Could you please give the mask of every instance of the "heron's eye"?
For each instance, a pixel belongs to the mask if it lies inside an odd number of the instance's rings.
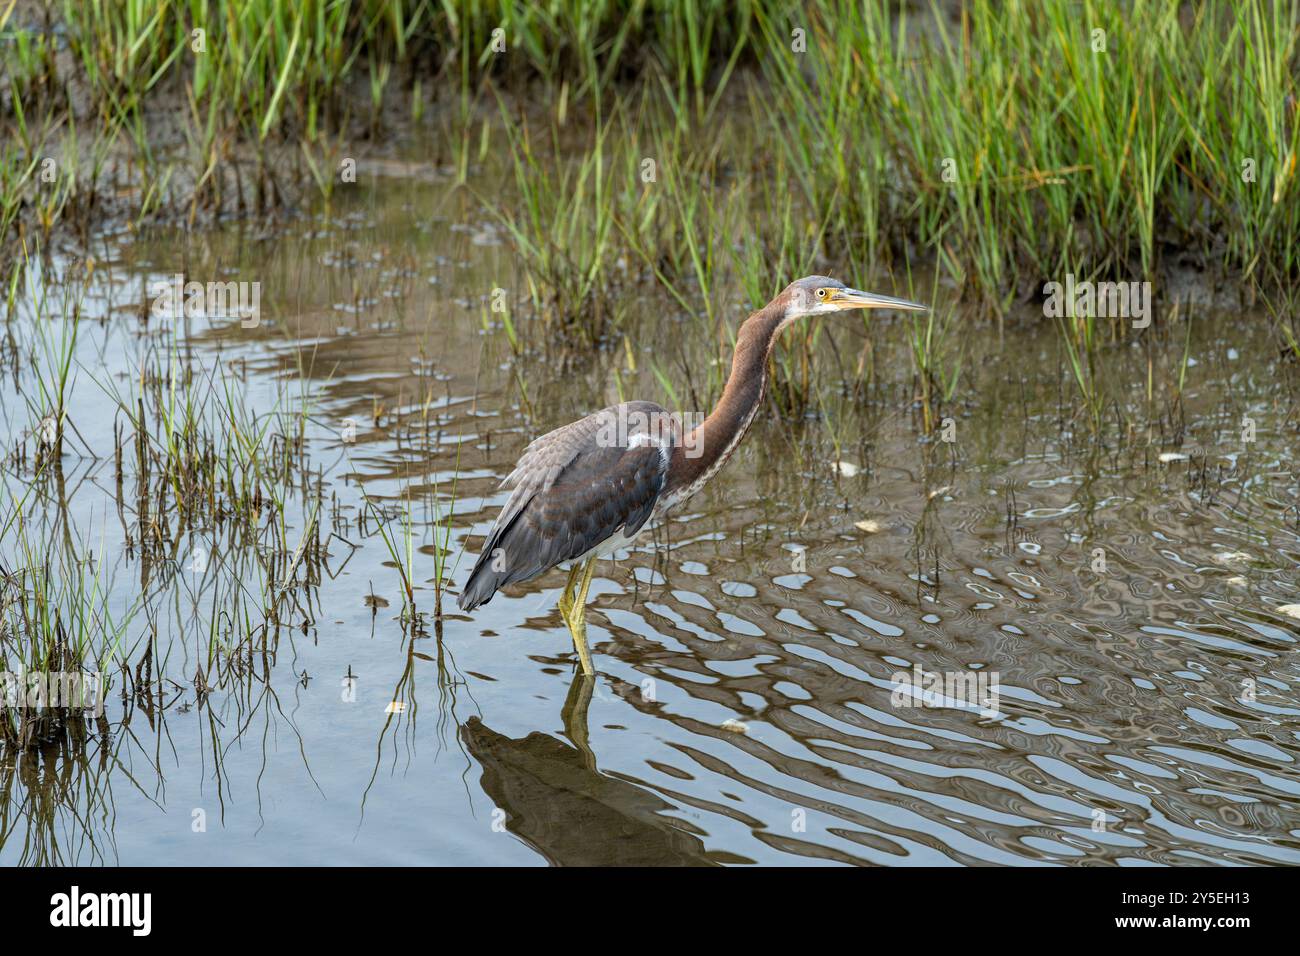
[[[817,291],[817,297],[820,299],[825,299],[826,295],[826,288],[819,288]]]

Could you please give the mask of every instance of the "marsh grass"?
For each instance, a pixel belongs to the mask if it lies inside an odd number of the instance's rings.
[[[82,305],[92,270],[59,283],[35,269],[10,281],[9,329],[26,361],[14,381],[32,424],[20,435],[20,447],[35,442],[34,456],[13,449],[5,464],[0,511],[0,670],[97,672],[131,700],[153,702],[164,676],[175,681],[178,647],[190,664],[185,677],[199,696],[268,677],[282,630],[308,627],[318,614],[312,596],[326,566],[328,530],[322,483],[307,460],[307,427],[312,407],[306,386],[283,385],[271,401],[263,388],[255,399],[221,361],[200,364],[176,325],[144,347],[139,362],[123,376],[105,376],[93,348],[84,344]],[[115,513],[121,532],[89,542],[77,530],[73,497],[88,475],[111,467],[105,522]],[[21,748],[79,732],[79,718],[63,710],[6,713],[5,739]],[[105,435],[92,444],[77,429],[78,410],[105,398],[116,411],[109,459],[103,459]],[[112,579],[125,567],[139,577],[134,589]],[[12,319],[19,297],[21,322]]]
[[[524,266],[527,295],[547,331],[563,342],[575,342],[594,347],[606,333],[612,309],[608,284],[615,247],[614,207],[610,200],[614,171],[604,151],[610,127],[598,125],[590,151],[570,163],[560,158],[558,125],[552,125],[549,161],[544,163],[534,148],[532,131],[526,121],[514,122],[502,105],[502,119],[510,150],[517,199],[509,205],[483,200],[508,233]]]
[[[907,313],[909,325],[907,332],[913,366],[917,400],[921,406],[923,430],[927,433],[933,431],[941,416],[944,406],[953,401],[961,378],[963,359],[959,346],[954,337],[956,310],[950,305],[936,307],[922,314]]]
[[[451,544],[452,524],[451,517],[455,507],[455,477],[448,501],[440,501],[437,482],[424,500],[427,511],[424,521],[431,530],[429,543],[418,545],[410,495],[405,495],[399,508],[384,507],[369,496],[365,500],[368,515],[389,556],[389,563],[397,571],[403,598],[401,622],[414,633],[418,633],[425,619],[417,607],[416,592],[418,588],[417,554],[430,556],[432,560],[433,620],[440,633],[444,610],[443,603],[458,559],[452,560],[453,550]]]
[[[463,179],[474,148],[484,157],[490,120],[475,109],[485,89],[538,82],[557,129],[585,115],[598,118],[583,147],[538,165],[537,143],[554,136],[502,115],[520,192],[508,212],[514,239],[530,260],[528,291],[559,332],[599,336],[612,312],[602,293],[622,245],[668,279],[680,300],[693,299],[669,272],[691,273],[712,310],[712,291],[730,280],[711,246],[741,230],[781,231],[786,214],[817,224],[820,254],[856,273],[925,258],[959,281],[965,294],[999,315],[1028,289],[1070,266],[1097,276],[1158,279],[1172,250],[1268,289],[1294,280],[1299,271],[1300,203],[1294,202],[1300,127],[1297,99],[1297,0],[1212,0],[1189,11],[1169,4],[1054,1],[960,5],[824,0],[810,4],[614,3],[361,0],[352,3],[188,0],[62,1],[47,8],[63,29],[55,35],[0,10],[0,51],[16,82],[0,119],[24,147],[0,147],[0,225],[12,234],[24,207],[13,197],[37,195],[45,227],[91,204],[107,153],[82,177],[42,191],[33,175],[33,145],[48,150],[78,127],[82,156],[105,140],[125,149],[143,187],[131,201],[140,216],[183,202],[191,220],[202,210],[266,213],[302,178],[331,192],[330,157],[354,117],[376,136],[387,99],[445,77],[461,105],[454,132]],[[177,159],[156,148],[158,115],[179,99],[185,176],[171,177]],[[616,158],[650,116],[673,132]],[[654,190],[626,172],[643,156],[657,157],[662,174]],[[89,95],[96,122],[71,116],[66,106],[72,85]],[[752,298],[757,262],[784,276],[786,263],[750,252],[745,289]],[[632,79],[657,108],[631,116],[626,102]],[[72,77],[52,72],[60,41],[73,59]],[[718,152],[747,158],[750,169],[718,168]],[[727,179],[749,183],[741,200],[727,193]]]
[[[1100,430],[1103,421],[1105,399],[1098,378],[1099,373],[1098,320],[1090,315],[1057,318],[1059,341],[1063,349],[1070,378],[1082,400],[1088,426],[1094,434]]]
[[[422,359],[420,372],[412,396],[403,388],[398,391],[389,421],[384,426],[398,451],[407,459],[398,469],[404,484],[396,501],[376,493],[364,492],[359,530],[365,539],[378,535],[391,565],[397,572],[403,604],[399,619],[411,634],[422,634],[425,622],[431,619],[440,639],[445,600],[460,554],[452,547],[453,515],[457,503],[461,468],[461,440],[457,437],[449,474],[430,468],[443,452],[444,441],[452,441],[443,431],[448,423],[437,410],[437,383],[451,379],[435,372],[433,363]],[[432,591],[432,609],[421,610],[416,599],[426,583]],[[422,567],[431,567],[431,577],[421,578]],[[449,403],[453,397],[449,391],[443,396]]]
[[[1284,201],[1295,189],[1297,4],[1209,2],[1184,17],[1174,5],[1047,2],[973,4],[952,15],[937,5],[921,16],[893,4],[819,4],[813,9],[809,56],[765,56],[763,69],[783,95],[768,97],[774,126],[788,131],[780,144],[797,165],[815,206],[842,208],[828,232],[854,261],[885,245],[897,253],[918,242],[999,312],[1023,282],[1059,274],[1067,262],[1102,275],[1158,277],[1163,247],[1173,241],[1202,259],[1275,282],[1295,277],[1296,203]],[[768,49],[789,48],[784,23],[764,20]],[[1255,159],[1255,180],[1242,178],[1245,159]]]
[[[78,541],[62,519],[33,510],[35,485],[15,491],[6,479],[0,533],[10,559],[0,568],[0,672],[16,675],[61,673],[66,674],[104,674],[119,657],[130,656],[128,626],[140,605],[125,607],[114,596],[105,563],[86,542]],[[0,707],[0,742],[20,748],[68,734],[84,738],[87,732],[84,711],[64,706]]]

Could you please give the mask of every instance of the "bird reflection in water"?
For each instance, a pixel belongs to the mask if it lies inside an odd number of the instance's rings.
[[[576,674],[561,713],[568,741],[536,731],[517,741],[494,732],[475,716],[462,725],[461,736],[468,750],[483,768],[481,786],[490,799],[506,813],[505,827],[555,865],[606,866],[708,866],[723,862],[727,854],[711,854],[687,824],[664,814],[676,808],[649,789],[599,772],[589,741],[587,719],[596,677]]]

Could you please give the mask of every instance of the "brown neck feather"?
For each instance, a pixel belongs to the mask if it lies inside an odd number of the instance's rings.
[[[762,401],[766,383],[766,364],[787,310],[788,297],[783,294],[747,318],[738,331],[731,371],[719,402],[710,415],[673,451],[665,492],[669,494],[713,473],[735,449]]]

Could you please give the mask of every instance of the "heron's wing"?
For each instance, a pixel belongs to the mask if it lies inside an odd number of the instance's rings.
[[[528,446],[504,484],[514,484],[514,490],[491,531],[458,603],[470,610],[506,584],[528,580],[556,565],[582,555],[619,532],[629,536],[639,531],[652,512],[666,480],[670,446],[675,440],[667,411],[653,402],[633,402],[609,407],[540,437]]]

